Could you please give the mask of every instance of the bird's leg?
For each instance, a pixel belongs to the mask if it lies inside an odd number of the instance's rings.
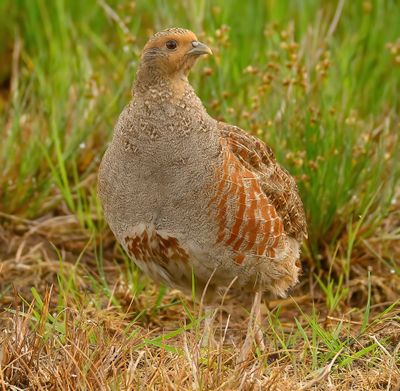
[[[254,298],[251,310],[246,337],[238,358],[239,362],[244,362],[248,357],[252,349],[253,343],[254,341],[262,353],[265,349],[265,345],[261,328],[261,304],[262,292],[256,292]]]
[[[204,311],[205,316],[204,323],[204,328],[203,335],[201,339],[201,347],[208,347],[210,343],[213,343],[214,341],[213,325],[216,312],[216,310],[211,306],[205,306]]]
[[[262,294],[261,292],[257,292],[254,301],[255,305],[256,303],[256,308],[254,312],[255,316],[254,324],[254,328],[255,340],[258,347],[262,354],[265,350],[265,347],[264,338],[261,326],[261,308]]]

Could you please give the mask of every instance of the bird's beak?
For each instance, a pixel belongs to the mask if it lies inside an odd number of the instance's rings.
[[[192,44],[193,48],[188,51],[188,54],[193,55],[200,55],[207,54],[211,55],[213,54],[211,49],[206,45],[198,41],[193,41]]]

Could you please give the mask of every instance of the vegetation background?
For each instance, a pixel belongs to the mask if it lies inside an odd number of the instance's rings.
[[[400,161],[400,3],[394,0],[346,1],[289,0],[147,1],[87,0],[0,0],[0,390],[41,389],[118,390],[167,389],[180,390],[285,389],[400,390]],[[190,78],[211,115],[242,127],[271,144],[280,162],[297,178],[308,217],[309,239],[303,249],[303,275],[299,285],[287,299],[270,298],[264,302],[263,323],[267,349],[246,362],[236,362],[248,320],[247,306],[233,297],[217,309],[215,339],[202,346],[203,313],[201,305],[142,276],[123,253],[106,226],[96,194],[96,171],[119,114],[129,99],[141,49],[151,33],[170,26],[188,27],[213,48],[215,56],[200,60]]]

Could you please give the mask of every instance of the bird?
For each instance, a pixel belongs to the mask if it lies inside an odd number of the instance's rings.
[[[199,57],[212,54],[212,50],[198,39],[192,31],[182,28],[168,28],[153,35],[144,46],[133,86],[132,98],[118,118],[111,141],[101,161],[98,176],[98,193],[108,225],[132,261],[147,275],[154,280],[190,294],[194,286],[201,297],[211,301],[227,288],[234,292],[254,295],[252,313],[258,313],[262,294],[266,292],[282,296],[297,283],[300,271],[300,246],[308,234],[303,204],[294,178],[278,163],[271,148],[259,139],[238,127],[215,119],[210,116],[189,82],[188,74]]]

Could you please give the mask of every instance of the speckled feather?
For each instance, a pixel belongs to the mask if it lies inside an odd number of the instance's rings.
[[[197,58],[199,51],[192,55],[193,47],[202,47],[193,33],[183,29],[168,29],[154,35],[145,46],[133,90],[133,99],[122,112],[115,128],[113,138],[103,158],[99,172],[98,190],[107,221],[115,235],[132,259],[143,271],[155,279],[187,292],[191,290],[193,274],[199,296],[208,282],[208,298],[212,300],[216,290],[222,289],[234,282],[232,289],[242,291],[267,290],[281,295],[297,282],[299,270],[299,247],[306,234],[306,226],[302,204],[294,180],[276,161],[271,149],[261,141],[234,126],[219,122],[210,117],[187,80],[187,75]],[[173,50],[166,49],[167,40],[176,40],[177,48]]]

